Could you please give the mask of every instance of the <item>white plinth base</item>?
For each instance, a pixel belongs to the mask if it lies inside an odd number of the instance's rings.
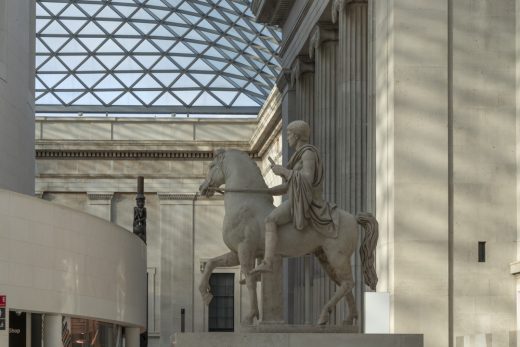
[[[320,333],[177,333],[175,347],[287,347],[305,347],[328,346],[361,347],[423,347],[423,335],[385,334]]]

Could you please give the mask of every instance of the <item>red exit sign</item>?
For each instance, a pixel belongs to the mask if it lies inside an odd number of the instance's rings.
[[[0,307],[5,307],[6,305],[6,295],[0,295]]]

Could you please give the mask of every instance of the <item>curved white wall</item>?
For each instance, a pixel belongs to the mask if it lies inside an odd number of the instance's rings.
[[[27,194],[34,194],[34,76],[35,5],[33,0],[0,0],[0,164],[0,187]]]
[[[35,198],[8,191],[0,190],[0,294],[6,294],[9,309],[37,312],[55,313],[74,316],[89,317],[118,323],[122,325],[144,327],[146,320],[146,246],[139,238],[129,231],[93,216]]]

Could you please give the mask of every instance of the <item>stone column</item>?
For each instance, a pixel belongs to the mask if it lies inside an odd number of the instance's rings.
[[[311,127],[313,134],[313,142],[321,151],[325,172],[324,198],[330,201],[336,201],[336,171],[335,167],[336,140],[337,86],[337,48],[338,44],[337,37],[337,32],[333,27],[329,26],[317,25],[311,35],[309,47],[309,54],[312,59],[315,55],[315,87],[316,117],[314,117]]]
[[[62,346],[62,315],[45,314],[44,318],[43,327],[43,346],[46,347]]]
[[[368,0],[335,0],[333,4],[332,20],[339,26],[339,65],[338,82],[340,99],[338,98],[337,146],[336,159],[338,164],[337,171],[337,186],[339,194],[337,201],[338,205],[353,213],[367,210],[367,162],[368,128],[369,121],[368,112],[368,93],[367,86],[368,64],[368,29],[367,24]]]
[[[307,122],[309,124],[313,123],[314,113],[314,63],[304,56],[298,56],[293,64],[291,71],[291,85],[295,88],[296,98],[296,117]]]

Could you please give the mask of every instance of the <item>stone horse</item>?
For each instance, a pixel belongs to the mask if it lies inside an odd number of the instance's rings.
[[[231,267],[240,265],[249,294],[249,310],[242,323],[251,325],[255,317],[259,319],[256,285],[258,275],[250,275],[250,271],[254,268],[256,259],[263,256],[265,244],[265,218],[274,208],[272,195],[268,193],[268,188],[257,165],[246,153],[236,150],[218,150],[211,164],[206,179],[199,188],[200,194],[210,197],[225,183],[225,215],[223,225],[223,239],[230,252],[211,259],[206,264],[199,287],[204,303],[209,304],[213,297],[210,290],[209,279],[215,267]],[[349,313],[346,324],[353,324],[358,315],[352,290],[354,286],[351,264],[351,258],[358,242],[358,223],[365,230],[360,251],[365,282],[374,291],[377,283],[374,264],[374,253],[378,235],[378,223],[372,215],[365,213],[354,216],[343,210],[337,209],[339,216],[338,238],[327,238],[309,227],[301,231],[295,229],[292,223],[279,227],[276,254],[283,256],[292,257],[313,254],[317,257],[327,274],[338,286],[335,293],[322,309],[317,324],[324,324],[328,322],[330,313],[341,298],[345,296],[349,307]]]

